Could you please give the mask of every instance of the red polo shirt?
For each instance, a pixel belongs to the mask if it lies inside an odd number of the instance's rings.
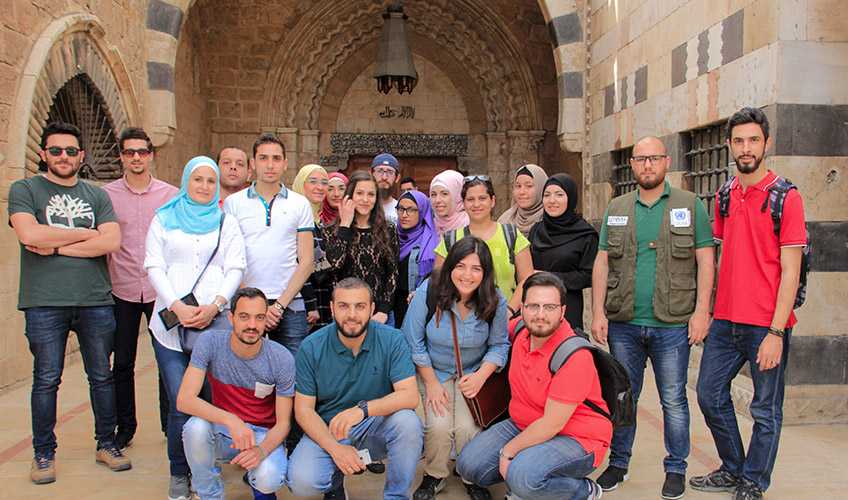
[[[714,237],[722,242],[720,265],[714,312],[714,318],[740,323],[770,327],[774,313],[781,274],[780,253],[782,247],[804,246],[806,242],[806,233],[802,201],[797,189],[789,191],[785,199],[779,239],[774,233],[774,227],[769,206],[764,213],[761,208],[769,194],[768,190],[778,179],[777,175],[769,171],[766,177],[758,183],[744,190],[736,178],[731,185],[728,218],[723,218],[718,211],[718,199],[716,203],[714,226]],[[797,321],[793,311],[785,327],[792,327]]]
[[[559,434],[570,436],[577,440],[588,453],[594,452],[594,466],[598,467],[603,461],[611,440],[613,426],[609,420],[582,403],[588,398],[607,412],[608,408],[602,397],[598,375],[591,353],[585,350],[577,351],[553,377],[550,372],[549,363],[554,350],[566,339],[575,335],[569,324],[563,320],[560,326],[542,347],[530,352],[530,333],[525,329],[514,339],[509,377],[512,394],[509,410],[511,419],[522,430],[544,415],[545,403],[549,399],[566,404],[577,405],[576,409]],[[518,318],[510,322],[509,330],[512,337]]]

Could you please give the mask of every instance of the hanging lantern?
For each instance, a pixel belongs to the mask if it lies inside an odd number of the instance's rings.
[[[382,16],[384,20],[381,41],[378,51],[374,73],[374,77],[377,81],[377,90],[387,94],[394,86],[401,95],[405,92],[411,93],[418,80],[418,74],[414,65],[407,27],[408,16],[404,14],[402,5],[398,3],[392,3],[387,7],[387,11]]]

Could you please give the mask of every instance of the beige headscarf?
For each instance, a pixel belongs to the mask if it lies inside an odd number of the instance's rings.
[[[526,175],[528,171],[534,180],[535,188],[535,197],[532,206],[528,209],[522,209],[516,203],[499,217],[498,222],[503,224],[507,223],[515,225],[522,234],[528,236],[533,225],[541,220],[544,212],[542,201],[544,186],[548,178],[547,174],[540,166],[533,164],[527,164],[519,168],[513,181],[520,175]]]
[[[292,184],[292,190],[297,193],[305,196],[305,183],[310,174],[317,170],[324,172],[326,176],[326,170],[318,164],[309,164],[302,167],[296,176]],[[314,220],[317,224],[319,221],[319,212],[321,207],[320,203],[310,203]]]

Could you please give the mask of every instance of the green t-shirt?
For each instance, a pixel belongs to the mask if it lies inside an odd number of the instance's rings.
[[[486,241],[486,243],[492,255],[495,272],[495,282],[509,302],[516,287],[515,268],[514,264],[510,264],[509,252],[504,231],[502,224],[498,223],[498,228],[493,237]],[[528,239],[518,230],[514,246],[514,254],[516,255],[523,250],[531,245]],[[435,250],[436,254],[446,258],[447,254],[444,238],[441,241]],[[457,231],[457,242],[465,235],[462,229],[461,229]]]
[[[638,196],[635,206],[635,232],[637,243],[637,253],[635,275],[634,319],[628,323],[642,326],[659,327],[685,326],[685,323],[672,325],[659,321],[653,314],[653,298],[655,289],[656,267],[656,249],[649,247],[649,242],[656,240],[661,226],[665,204],[670,190],[667,181],[662,196],[650,206],[644,204]],[[703,203],[699,202],[695,204],[694,225],[695,249],[714,245],[711,223],[709,216]],[[607,226],[609,211],[609,207],[603,217],[599,240],[599,250],[607,251]]]
[[[61,256],[42,256],[27,250],[21,244],[21,261],[18,310],[34,307],[97,306],[114,304],[110,293],[112,288],[105,255],[92,258],[80,258]],[[18,213],[28,213],[34,216],[37,222],[52,227],[97,229],[102,223],[117,222],[111,201],[105,190],[80,180],[73,186],[65,186],[53,183],[41,175],[17,181],[10,188],[8,203],[9,216]]]

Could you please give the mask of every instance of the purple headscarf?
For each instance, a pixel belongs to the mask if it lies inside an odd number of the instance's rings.
[[[435,260],[435,249],[440,242],[436,231],[433,213],[429,199],[425,194],[413,189],[403,194],[400,199],[408,198],[415,202],[419,210],[419,222],[410,230],[403,229],[398,223],[399,249],[399,260],[405,259],[414,247],[421,245],[417,260],[418,266],[418,283],[409,283],[410,287],[416,287],[433,268]]]

